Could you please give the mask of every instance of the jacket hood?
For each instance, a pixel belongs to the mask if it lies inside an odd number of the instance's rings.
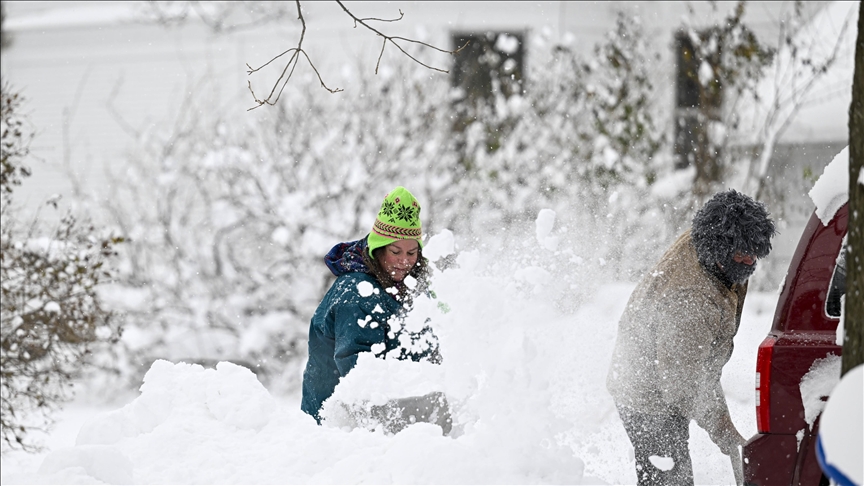
[[[371,273],[364,261],[364,253],[367,247],[367,238],[355,241],[340,243],[333,247],[324,258],[325,263],[332,273],[337,277],[348,273],[358,272]]]

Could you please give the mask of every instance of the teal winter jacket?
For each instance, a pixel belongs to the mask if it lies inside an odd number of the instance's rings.
[[[384,354],[398,344],[387,336],[390,329],[387,321],[398,312],[400,304],[386,292],[372,275],[355,271],[338,277],[324,297],[313,317],[310,325],[308,347],[309,356],[303,379],[301,409],[321,422],[318,413],[322,404],[333,392],[341,377],[345,376],[354,366],[360,352],[371,352],[373,344],[385,343]],[[358,288],[363,281],[371,285],[372,293],[364,297]]]
[[[336,245],[326,257],[325,262],[337,278],[323,298],[311,320],[308,344],[308,361],[303,375],[301,409],[321,423],[319,412],[324,401],[331,396],[340,380],[355,366],[359,353],[371,352],[374,344],[384,344],[383,349],[375,348],[376,356],[381,357],[400,346],[397,333],[400,329],[397,319],[404,315],[402,305],[391,295],[387,293],[375,277],[368,273],[360,255],[366,250],[366,239]],[[418,360],[437,353],[437,338],[436,346],[418,355],[401,353],[398,358]]]

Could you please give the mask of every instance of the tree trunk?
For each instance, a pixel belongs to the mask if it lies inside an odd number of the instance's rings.
[[[843,342],[842,375],[864,362],[864,175],[861,170],[864,165],[864,2],[859,7],[859,15],[849,125],[849,207],[849,215],[847,251],[847,289],[844,324],[846,336]]]

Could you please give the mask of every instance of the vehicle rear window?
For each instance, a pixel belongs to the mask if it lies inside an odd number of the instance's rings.
[[[846,292],[846,243],[844,238],[844,242],[838,255],[834,272],[832,277],[828,295],[826,301],[826,314],[831,317],[838,318],[841,316],[841,299]]]

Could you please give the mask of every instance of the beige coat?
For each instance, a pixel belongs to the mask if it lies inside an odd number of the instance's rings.
[[[644,413],[667,413],[674,411],[695,421],[718,443],[734,429],[720,382],[722,369],[732,354],[734,337],[739,325],[747,284],[733,286],[731,290],[700,266],[690,234],[687,229],[634,289],[619,323],[617,338],[607,382],[607,388],[617,403]]]

